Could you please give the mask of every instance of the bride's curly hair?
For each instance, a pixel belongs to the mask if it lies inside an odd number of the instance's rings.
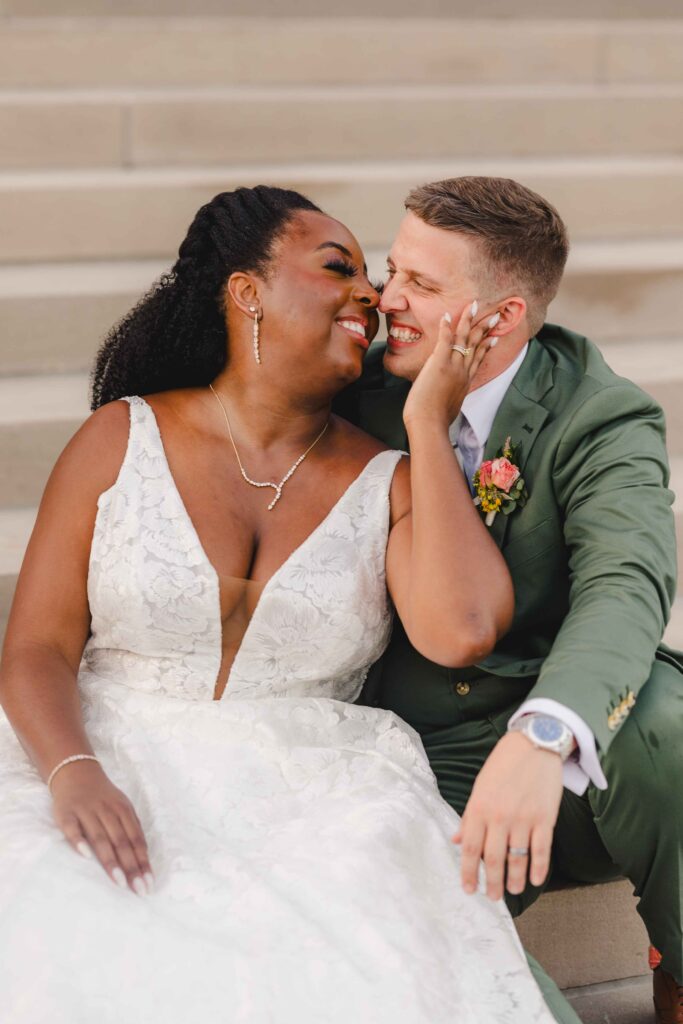
[[[266,278],[273,256],[274,245],[298,210],[322,212],[312,201],[295,191],[260,185],[221,193],[199,209],[179,249],[177,261],[109,332],[98,351],[91,377],[91,410],[127,395],[143,395],[171,389],[208,385],[224,368],[227,356],[227,337],[223,299],[224,284],[235,271],[254,272]]]

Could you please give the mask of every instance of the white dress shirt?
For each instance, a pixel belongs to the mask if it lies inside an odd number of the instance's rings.
[[[594,734],[584,720],[575,712],[558,701],[546,698],[533,698],[524,702],[510,720],[509,727],[523,715],[536,712],[552,715],[570,728],[577,742],[577,751],[564,763],[564,787],[581,796],[591,781],[598,789],[607,789],[607,783],[598,758]],[[462,411],[479,441],[479,465],[483,460],[485,447],[496,415],[505,395],[527,354],[528,344],[512,364],[504,372],[481,387],[469,393],[463,401]],[[457,453],[457,441],[461,425],[461,415],[451,424],[449,435]]]

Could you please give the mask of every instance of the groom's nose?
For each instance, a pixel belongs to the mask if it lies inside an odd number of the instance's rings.
[[[407,300],[400,287],[397,283],[395,277],[390,277],[384,286],[380,299],[379,308],[382,313],[387,313],[397,311],[404,312],[408,307]]]

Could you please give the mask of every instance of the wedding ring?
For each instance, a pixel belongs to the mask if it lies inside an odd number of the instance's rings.
[[[468,347],[466,348],[459,345],[455,345],[451,347],[453,351],[456,351],[464,357],[468,356],[472,352],[472,348]]]
[[[521,847],[509,847],[508,852],[509,856],[518,857],[525,857],[529,855],[529,848]]]

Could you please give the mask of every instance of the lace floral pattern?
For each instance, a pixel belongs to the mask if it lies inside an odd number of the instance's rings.
[[[142,399],[130,398],[130,443],[117,482],[100,500],[91,553],[89,591],[94,628],[78,675],[86,730],[107,774],[132,800],[143,826],[158,884],[144,900],[111,884],[95,861],[77,857],[52,821],[49,794],[0,714],[0,985],[3,1024],[187,1024],[275,1024],[291,1022],[401,1024],[552,1024],[504,906],[463,894],[458,881],[458,852],[450,840],[458,818],[441,799],[418,735],[390,712],[353,705],[368,666],[385,647],[390,619],[384,576],[390,482],[400,453],[384,452],[371,461],[326,518],[265,586],[233,665],[223,699],[212,700],[221,648],[218,584],[171,477],[151,409]]]

